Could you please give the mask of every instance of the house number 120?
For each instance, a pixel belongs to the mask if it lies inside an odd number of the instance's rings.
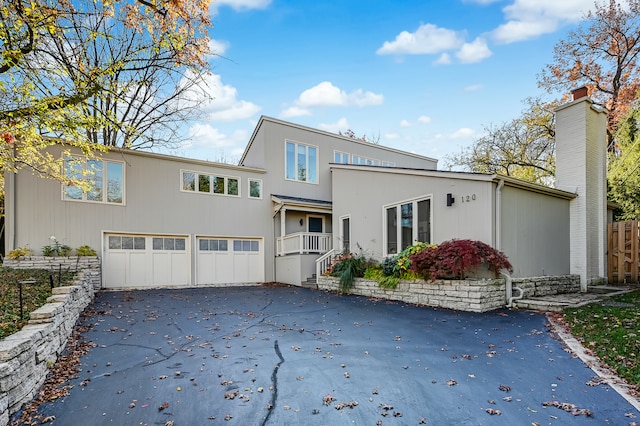
[[[475,201],[476,199],[476,194],[473,194],[469,195],[465,195],[461,197],[462,202],[468,202]]]

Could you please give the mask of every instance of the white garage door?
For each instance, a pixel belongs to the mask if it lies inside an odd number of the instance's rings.
[[[104,279],[104,287],[109,288],[140,288],[188,286],[190,282],[190,269],[189,236],[138,235],[124,234],[105,234],[104,249],[103,255],[104,259],[103,269]]]
[[[262,239],[197,237],[197,267],[196,277],[197,283],[202,285],[252,283],[264,281],[264,256]]]

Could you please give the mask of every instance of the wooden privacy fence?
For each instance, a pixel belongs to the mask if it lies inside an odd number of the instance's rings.
[[[635,220],[633,221],[608,223],[608,249],[607,253],[608,275],[608,279],[609,283],[638,283],[639,271],[639,259],[640,241],[639,221]]]

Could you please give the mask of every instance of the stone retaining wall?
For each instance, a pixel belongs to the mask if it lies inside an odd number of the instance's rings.
[[[438,280],[434,282],[421,280],[411,281],[401,281],[395,289],[386,289],[379,287],[378,282],[357,278],[354,283],[354,287],[348,293],[369,297],[400,301],[428,306],[475,312],[485,312],[506,306],[505,279],[480,280]],[[339,278],[322,276],[317,279],[319,289],[331,291],[340,291]]]
[[[28,324],[20,331],[0,341],[0,426],[7,426],[11,415],[19,411],[24,404],[32,400],[44,382],[49,370],[48,366],[55,362],[58,356],[62,351],[81,313],[94,297],[94,284],[99,277],[99,272],[88,270],[78,273],[72,286],[63,286],[54,288],[46,304],[32,312]]]
[[[92,284],[95,291],[99,290],[102,286],[101,271],[101,265],[100,258],[96,256],[80,256],[58,257],[32,256],[29,256],[18,259],[9,259],[5,257],[3,261],[3,266],[16,269],[41,269],[50,270],[57,273],[61,266],[63,270],[78,271],[91,271]]]
[[[506,284],[504,279],[462,280],[438,280],[434,282],[421,280],[409,281],[401,281],[395,289],[387,289],[379,287],[378,282],[357,278],[348,293],[369,297],[400,301],[434,307],[438,307],[473,312],[485,312],[506,306]],[[580,277],[576,275],[512,278],[513,287],[519,287],[523,289],[525,298],[567,293],[576,293],[580,291]],[[330,291],[340,291],[339,279],[335,277],[322,276],[317,279],[319,289]]]
[[[523,291],[523,298],[527,298],[544,296],[557,294],[576,293],[581,291],[579,275],[563,275],[561,276],[549,276],[522,278],[513,278],[512,283],[513,287],[520,287]],[[516,297],[517,292],[513,292]]]

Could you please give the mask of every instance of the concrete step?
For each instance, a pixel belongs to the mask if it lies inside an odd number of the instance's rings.
[[[549,312],[560,312],[567,308],[578,307],[591,303],[606,301],[610,297],[634,291],[632,287],[610,286],[590,286],[588,292],[584,293],[575,293],[561,294],[527,298],[527,299],[514,300],[514,307],[521,309],[525,309]]]

